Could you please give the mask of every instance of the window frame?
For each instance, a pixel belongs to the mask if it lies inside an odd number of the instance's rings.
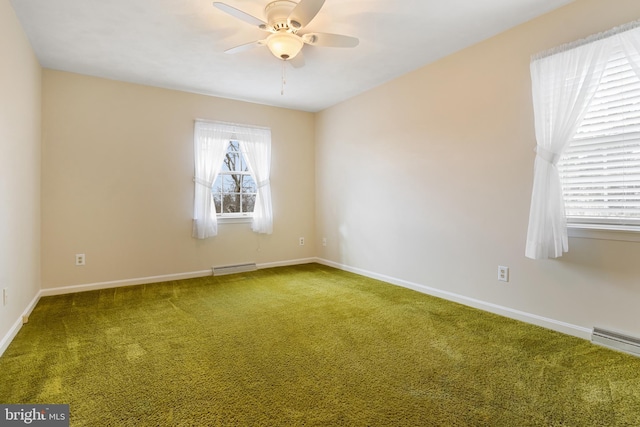
[[[599,228],[584,224],[571,224],[567,223],[567,227],[568,237],[573,238],[578,238],[604,240],[634,242],[640,242],[640,230],[636,230],[607,228]]]

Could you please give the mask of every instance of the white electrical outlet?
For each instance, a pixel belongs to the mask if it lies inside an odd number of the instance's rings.
[[[300,246],[304,246],[305,242],[305,238],[304,237],[300,237],[299,240],[299,244]]]
[[[3,306],[6,306],[8,302],[8,288],[3,288],[2,293],[2,300]]]
[[[327,246],[327,238],[325,237],[323,237],[322,242],[322,246]]]
[[[498,280],[500,281],[509,282],[509,268],[505,266],[498,266]]]
[[[75,265],[78,266],[84,266],[86,263],[86,259],[85,254],[76,254],[75,257]]]

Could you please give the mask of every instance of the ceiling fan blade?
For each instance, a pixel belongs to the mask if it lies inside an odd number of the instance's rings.
[[[234,17],[250,24],[257,26],[262,29],[266,29],[266,23],[260,19],[243,11],[231,6],[221,2],[213,2],[213,5],[217,8],[230,15]]]
[[[243,44],[226,50],[224,52],[228,54],[233,54],[242,52],[253,49],[253,48],[264,45],[266,41],[264,40],[258,40],[260,41],[256,41]]]
[[[294,58],[287,61],[288,62],[295,68],[300,68],[304,66],[306,62],[302,52],[299,52]]]
[[[302,35],[303,41],[309,45],[325,47],[340,47],[349,48],[356,47],[359,43],[359,39],[354,37],[336,34],[324,33],[310,33]]]
[[[325,0],[301,0],[294,8],[288,18],[289,25],[296,29],[304,27],[315,17],[324,4]]]

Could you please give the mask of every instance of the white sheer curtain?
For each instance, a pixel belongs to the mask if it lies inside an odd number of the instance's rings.
[[[214,182],[221,169],[228,145],[231,140],[238,141],[245,156],[249,170],[255,178],[257,189],[257,194],[254,208],[252,228],[254,232],[271,234],[273,221],[270,183],[271,143],[271,131],[267,128],[256,127],[220,122],[196,121],[194,133],[195,173],[195,188],[193,237],[203,239],[217,235],[217,218],[211,190]]]
[[[620,41],[630,64],[639,78],[640,76],[640,28],[637,27],[619,34]],[[640,25],[640,23],[635,23],[636,25]]]
[[[212,123],[196,121],[194,131],[195,183],[194,216],[192,236],[196,238],[203,239],[217,235],[217,224],[215,207],[211,190],[214,182],[221,169],[222,164],[231,135],[230,130]]]
[[[530,65],[537,146],[534,170],[534,177],[525,256],[534,259],[542,259],[559,257],[568,250],[568,242],[564,204],[560,179],[556,165],[581,122],[600,81],[612,48],[612,41],[608,39],[599,39],[592,42],[570,49],[533,59]]]
[[[271,234],[273,229],[273,219],[271,197],[270,175],[271,153],[271,133],[269,129],[253,128],[249,128],[240,143],[242,151],[244,151],[249,170],[255,178],[257,189],[257,193],[253,215],[252,230],[258,233]]]

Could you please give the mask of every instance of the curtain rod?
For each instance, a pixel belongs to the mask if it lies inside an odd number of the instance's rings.
[[[571,50],[595,41],[605,39],[621,33],[629,31],[640,27],[640,20],[636,20],[613,28],[609,30],[589,36],[585,38],[563,44],[545,51],[532,55],[531,61],[539,60],[553,55]]]
[[[203,123],[219,125],[231,127],[247,128],[254,129],[267,130],[271,130],[269,127],[263,126],[250,125],[246,124],[229,122],[213,120],[203,119],[197,118],[193,120],[198,123]]]

